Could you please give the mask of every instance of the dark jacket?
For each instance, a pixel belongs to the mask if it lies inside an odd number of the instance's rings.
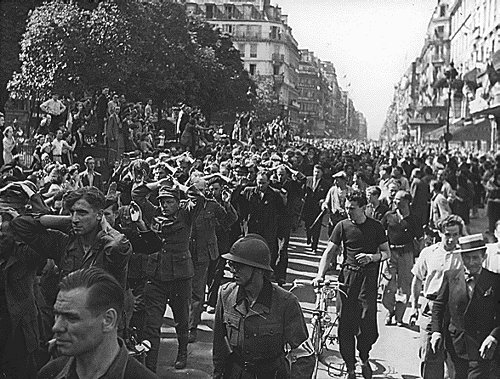
[[[0,320],[7,316],[10,323],[10,328],[13,334],[19,325],[24,335],[27,353],[32,353],[38,348],[39,340],[39,334],[37,322],[37,310],[34,292],[33,290],[37,266],[41,260],[38,254],[24,243],[20,242],[15,242],[11,239],[3,238],[0,244],[0,269],[2,273],[0,277],[4,280],[0,288],[4,287],[4,294],[3,294],[7,309],[3,309],[4,303],[0,312]],[[0,352],[2,347],[4,341],[0,341]]]
[[[228,208],[221,205],[214,200],[201,197],[197,200],[201,202],[199,211],[193,225],[191,236],[190,250],[193,257],[193,261],[198,262],[206,262],[218,259],[219,253],[216,231],[217,224],[227,230],[238,218],[236,211],[230,204]]]
[[[179,210],[176,214],[168,217],[161,215],[160,208],[153,205],[147,198],[151,191],[144,185],[142,184],[135,187],[132,192],[132,199],[141,207],[145,222],[151,224],[151,229],[159,236],[162,241],[162,246],[161,251],[150,255],[147,264],[146,273],[149,278],[161,281],[169,281],[187,279],[191,278],[194,274],[193,264],[189,248],[191,234],[191,230],[199,205],[189,201],[181,201]]]
[[[312,224],[321,212],[321,202],[325,199],[328,192],[330,186],[323,177],[313,189],[313,177],[308,177],[305,184],[304,191],[305,195],[302,216],[307,225]]]
[[[455,351],[459,358],[471,361],[480,361],[479,349],[486,336],[491,335],[500,341],[500,275],[491,272],[483,268],[476,282],[472,298],[468,299],[464,270],[457,270],[446,272],[442,286],[433,305],[431,327],[433,332],[443,332],[443,321],[447,310],[449,312],[450,320],[448,329]]]
[[[104,379],[158,379],[158,376],[143,365],[139,363],[136,359],[129,355],[123,340],[119,339],[120,348],[119,352],[106,373],[99,378]],[[76,377],[76,371],[75,358],[73,357],[64,356],[51,361],[44,366],[39,372],[37,378],[40,379],[68,379]]]
[[[247,213],[242,215],[242,218],[248,220],[248,232],[261,234],[271,246],[277,237],[278,225],[278,218],[285,214],[286,210],[285,205],[281,196],[278,191],[268,187],[261,199],[261,193],[258,188],[252,186],[244,189],[242,193],[242,200],[246,205],[241,209],[245,209]]]
[[[234,283],[229,283],[221,287],[217,304],[214,325],[213,358],[214,366],[214,378],[225,378],[242,377],[228,364],[236,355],[238,359],[250,362],[268,362],[272,364],[275,360],[279,364],[284,363],[285,345],[288,344],[292,349],[297,347],[307,339],[308,334],[301,308],[296,296],[265,280],[262,290],[250,312],[246,311],[244,290]]]
[[[79,269],[95,266],[103,269],[114,276],[125,289],[126,283],[128,262],[132,251],[131,245],[124,235],[111,228],[107,223],[100,225],[95,242],[88,253],[86,254],[77,236],[73,232],[65,233],[60,231],[48,229],[41,225],[39,221],[30,216],[21,216],[11,220],[10,225],[16,238],[28,244],[31,248],[42,256],[54,259],[61,271],[62,276]]]
[[[94,170],[93,186],[97,188],[102,191],[103,191],[103,184],[102,175]],[[81,173],[80,174],[80,178],[83,186],[86,187],[86,186],[90,186],[89,176],[88,175],[88,171],[86,170]]]

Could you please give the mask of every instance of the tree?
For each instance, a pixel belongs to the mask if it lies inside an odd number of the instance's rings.
[[[45,98],[50,91],[83,93],[106,85],[134,100],[152,98],[157,104],[187,102],[202,109],[208,115],[218,111],[249,108],[246,93],[251,81],[243,67],[238,51],[234,48],[230,38],[198,19],[187,17],[184,7],[177,3],[142,0],[102,1],[95,7],[82,8],[76,3],[57,0],[38,7],[31,13],[21,45],[20,59],[22,63],[20,73],[15,73],[8,88],[19,97]]]
[[[52,91],[67,93],[72,91],[79,92],[99,87],[106,83],[119,83],[127,74],[128,68],[126,64],[130,45],[127,24],[121,18],[118,7],[114,3],[102,2],[94,10],[80,9],[76,3],[67,3],[60,1],[55,1],[36,8],[30,15],[21,45],[20,59],[22,63],[20,72],[14,74],[8,88],[19,97],[34,97],[38,99],[44,98]]]
[[[211,25],[191,17],[189,29],[194,41],[198,46],[194,70],[196,74],[197,84],[196,92],[191,95],[197,100],[201,109],[208,117],[213,113],[230,110],[250,110],[250,104],[247,94],[248,90],[253,84],[242,64],[239,50],[235,48],[229,35],[223,34]]]
[[[255,79],[255,102],[254,106],[257,119],[262,123],[267,123],[277,118],[282,112],[282,108],[279,103],[274,84],[273,78],[268,76],[257,76]]]

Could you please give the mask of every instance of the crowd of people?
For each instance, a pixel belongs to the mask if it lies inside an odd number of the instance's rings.
[[[405,312],[410,308],[410,319],[420,320],[422,378],[443,378],[446,371],[454,378],[497,378],[496,347],[500,336],[499,265],[500,244],[485,244],[482,236],[470,235],[469,223],[486,206],[489,228],[484,234],[492,242],[500,236],[500,157],[457,149],[446,153],[437,146],[383,146],[373,143],[343,140],[307,141],[294,137],[285,118],[261,126],[251,113],[239,113],[228,134],[220,127],[211,127],[199,109],[183,105],[163,116],[150,102],[132,104],[105,87],[97,97],[77,102],[72,95],[61,101],[56,93],[39,107],[45,113],[36,136],[37,143],[31,165],[27,168],[13,129],[0,114],[0,126],[4,132],[0,189],[0,373],[9,379],[38,377],[98,377],[114,371],[123,377],[153,377],[157,368],[161,328],[167,304],[172,308],[178,343],[175,369],[186,368],[189,343],[195,342],[203,310],[214,314],[214,378],[285,378],[293,375],[285,357],[306,344],[308,332],[297,298],[282,288],[287,282],[289,236],[304,226],[310,255],[317,253],[324,218],[327,222],[328,245],[322,257],[314,283],[320,283],[328,272],[336,271],[343,290],[338,296],[340,353],[346,364],[347,378],[355,378],[356,348],[361,359],[363,378],[373,377],[368,355],[378,337],[377,296],[381,287],[383,305],[387,311],[385,326],[404,325]],[[106,147],[108,174],[100,173],[93,155],[80,156],[82,146]],[[124,354],[135,340],[149,342],[144,368]],[[224,276],[226,264],[234,279],[231,283]]]

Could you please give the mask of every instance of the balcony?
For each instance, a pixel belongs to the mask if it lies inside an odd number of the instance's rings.
[[[432,62],[433,64],[438,63],[444,63],[445,61],[445,59],[443,55],[439,54],[434,54],[432,57]]]
[[[285,59],[284,54],[273,53],[272,55],[272,59],[273,63],[283,64],[285,61]]]

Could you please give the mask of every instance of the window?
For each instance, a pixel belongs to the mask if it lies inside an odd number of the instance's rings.
[[[226,4],[225,7],[225,14],[228,19],[230,19],[234,18],[234,6],[231,4]]]
[[[214,5],[212,4],[206,4],[206,17],[207,19],[211,19],[214,18]]]
[[[256,71],[256,64],[251,64],[250,63],[249,68],[250,75],[255,75]]]
[[[245,57],[245,51],[246,45],[244,44],[238,44],[238,50],[240,51],[240,55],[241,57]]]
[[[441,5],[440,10],[440,17],[445,17],[446,15],[446,5]]]
[[[230,34],[234,33],[233,32],[233,25],[231,24],[224,24],[223,27],[223,32]]]
[[[278,65],[273,65],[273,75],[279,75],[280,73],[280,66]]]
[[[251,44],[250,47],[250,58],[257,58],[257,44]]]
[[[279,32],[279,28],[275,26],[272,26],[270,32],[270,39],[278,39]]]

